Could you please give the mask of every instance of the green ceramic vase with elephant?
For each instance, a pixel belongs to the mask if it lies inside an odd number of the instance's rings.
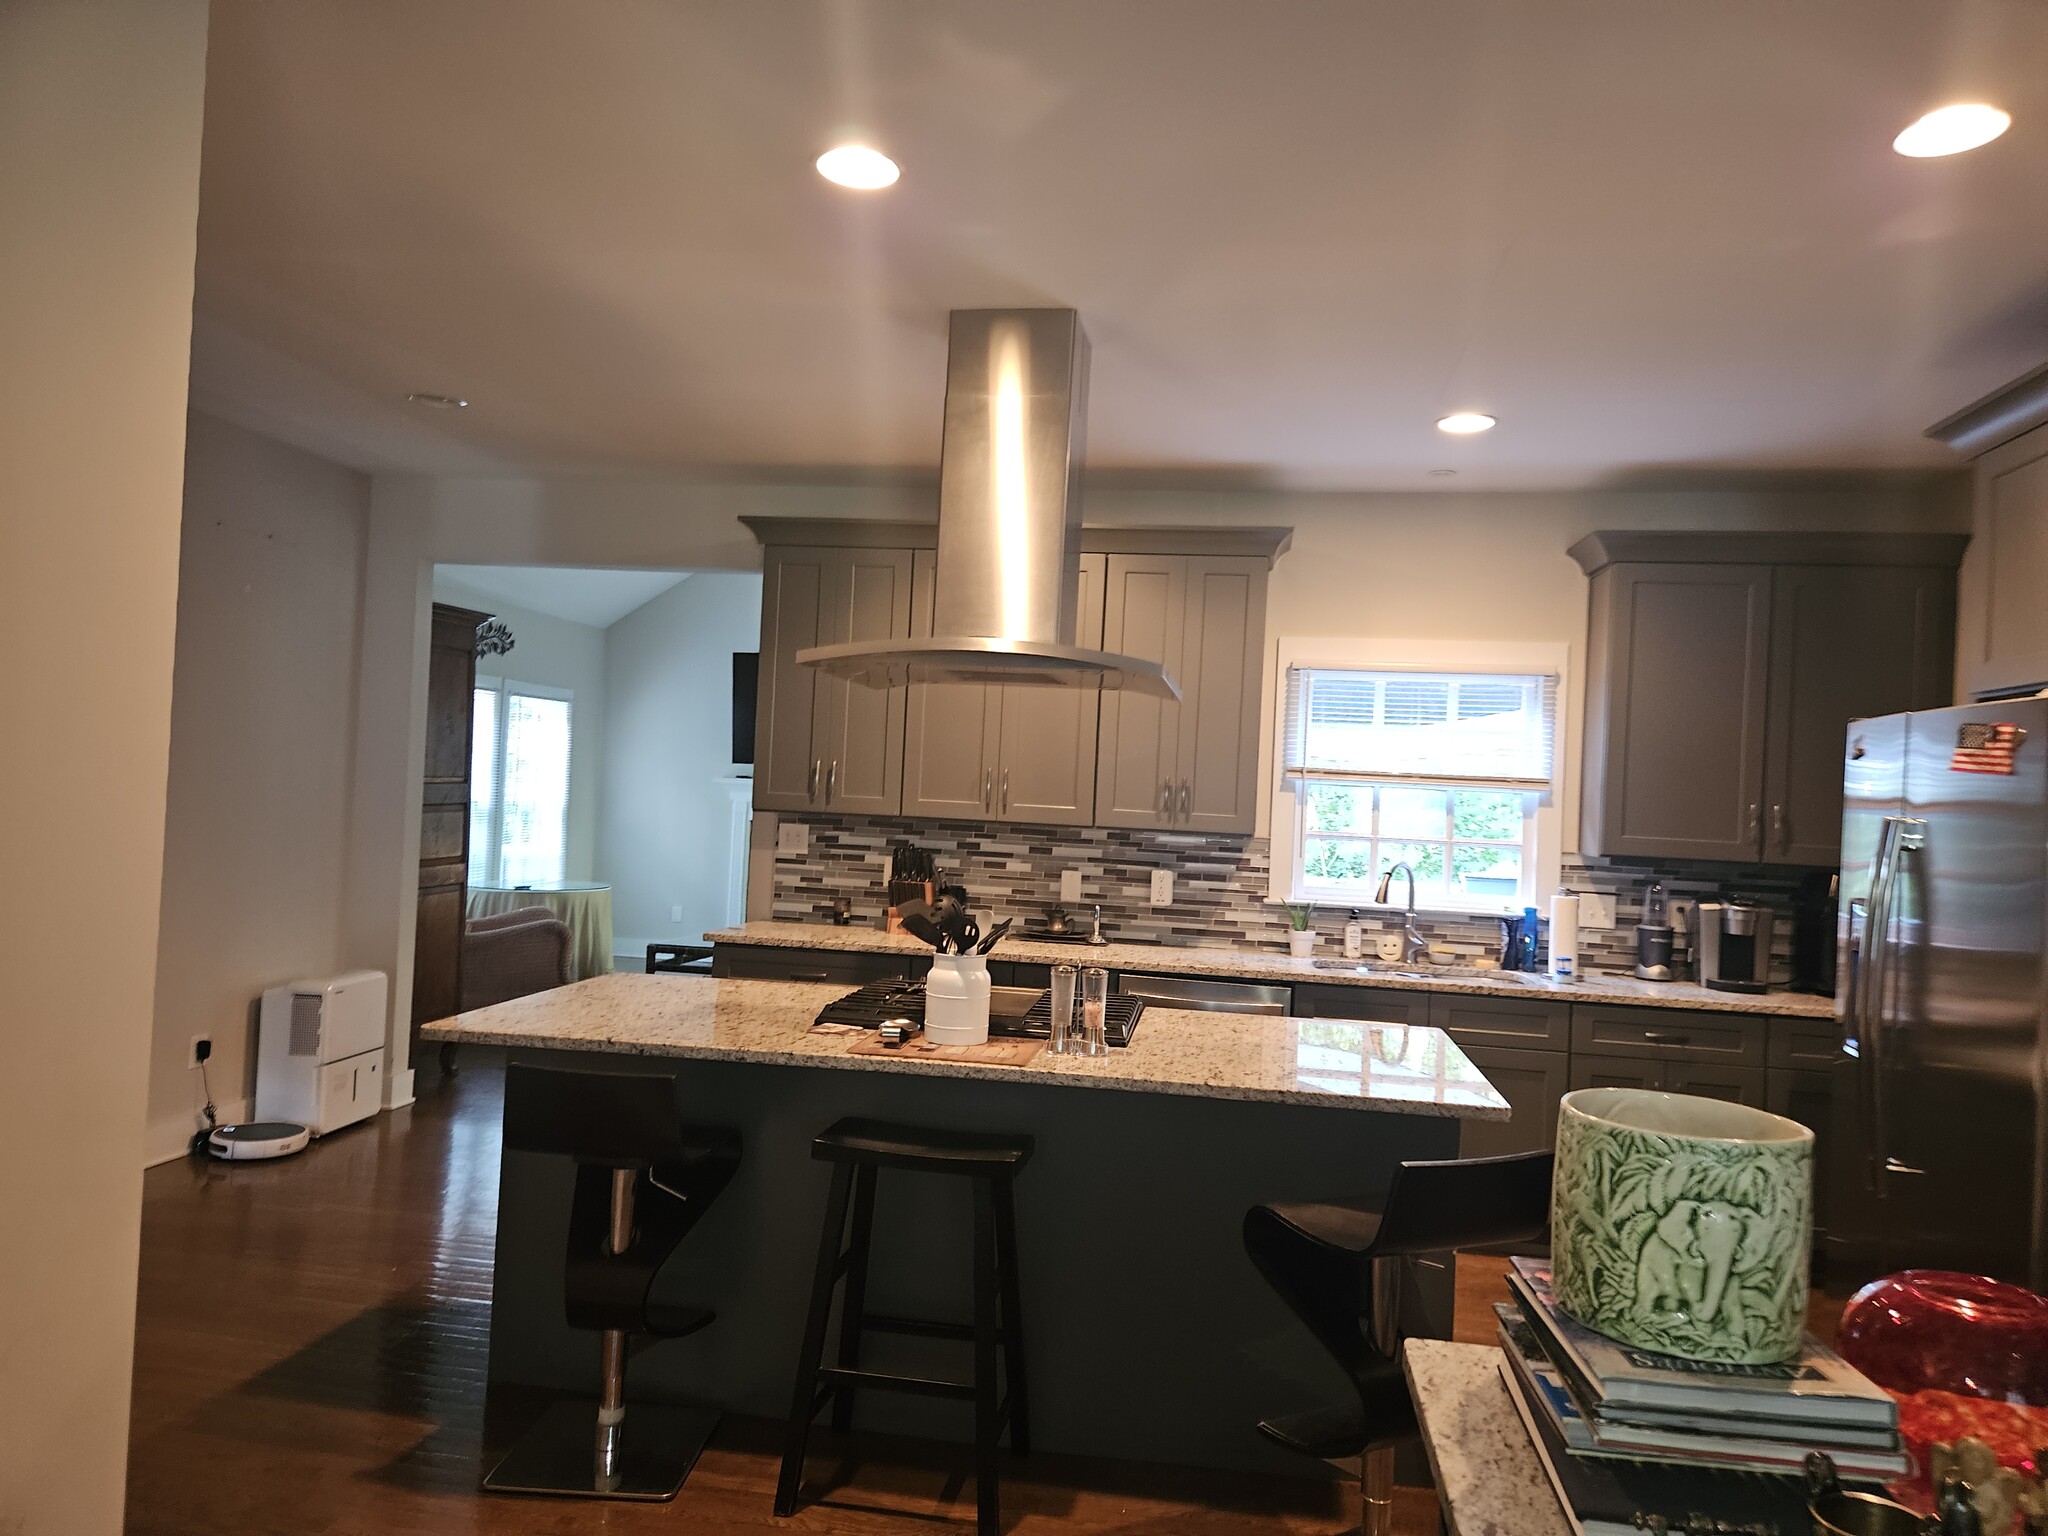
[[[1576,1091],[1561,1100],[1552,1202],[1552,1280],[1556,1302],[1566,1313],[1606,1336],[1646,1349],[1696,1360],[1740,1364],[1776,1363],[1796,1356],[1804,1326],[1810,1265],[1814,1139],[1809,1128],[1740,1104],[1644,1090],[1608,1088]]]

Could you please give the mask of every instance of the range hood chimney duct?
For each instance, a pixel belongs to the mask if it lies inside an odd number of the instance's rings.
[[[932,637],[859,641],[799,650],[795,661],[873,687],[941,681],[1078,685],[1097,678],[1107,688],[1124,688],[1179,699],[1179,687],[1158,662],[1077,647],[1081,479],[1090,349],[1076,311],[1065,309],[957,310],[950,315],[948,369],[942,449]]]

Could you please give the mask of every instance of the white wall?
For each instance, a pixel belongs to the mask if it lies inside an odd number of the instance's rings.
[[[267,985],[335,972],[340,962],[340,911],[349,807],[358,638],[369,497],[369,477],[196,412],[188,436],[159,958],[156,981],[146,1157],[150,1163],[177,1156],[200,1121],[201,1075],[188,1067],[191,1036],[208,1034],[215,1044],[208,1071],[223,1121],[248,1117],[254,1082],[254,1000]]]
[[[10,959],[0,979],[7,1071],[0,1075],[0,1114],[13,1154],[0,1162],[0,1528],[15,1536],[112,1536],[122,1528],[145,1116],[175,638],[179,527],[207,18],[206,0],[17,1],[0,6],[0,649],[11,661],[6,746],[0,753],[0,923]]]
[[[597,861],[600,802],[603,791],[607,709],[606,630],[508,604],[437,573],[433,585],[433,600],[492,613],[510,625],[515,643],[510,654],[481,659],[478,672],[570,691],[573,695],[569,806],[567,815],[566,878],[574,880],[604,879]]]
[[[731,655],[758,648],[762,581],[753,573],[699,572],[615,623],[606,633],[609,692],[600,864],[613,887],[615,946],[620,955],[639,954],[650,941],[693,942],[725,922],[733,790],[731,754]],[[683,908],[681,922],[670,919],[675,906]]]

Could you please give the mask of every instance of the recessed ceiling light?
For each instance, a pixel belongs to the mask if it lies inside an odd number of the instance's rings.
[[[1496,426],[1496,418],[1490,415],[1467,410],[1450,414],[1438,419],[1436,425],[1443,432],[1455,435],[1470,435],[1484,432]]]
[[[411,392],[405,397],[407,402],[437,410],[466,409],[469,403],[466,399],[437,393]]]
[[[875,190],[890,186],[898,180],[900,171],[896,163],[878,151],[861,144],[844,144],[831,149],[817,158],[816,167],[821,176],[838,185],[859,190]]]
[[[1893,141],[1894,150],[1905,157],[1922,158],[1947,156],[1979,147],[1999,137],[2010,126],[2011,116],[2001,109],[1982,103],[1948,105],[1927,113],[1901,132]]]

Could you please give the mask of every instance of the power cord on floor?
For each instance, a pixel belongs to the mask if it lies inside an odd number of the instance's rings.
[[[211,1156],[209,1139],[218,1126],[217,1110],[212,1097],[206,1065],[211,1053],[211,1040],[202,1038],[196,1041],[194,1046],[195,1062],[202,1074],[202,1084],[206,1097],[202,1112],[207,1123],[205,1127],[195,1132],[189,1143],[188,1156]]]

